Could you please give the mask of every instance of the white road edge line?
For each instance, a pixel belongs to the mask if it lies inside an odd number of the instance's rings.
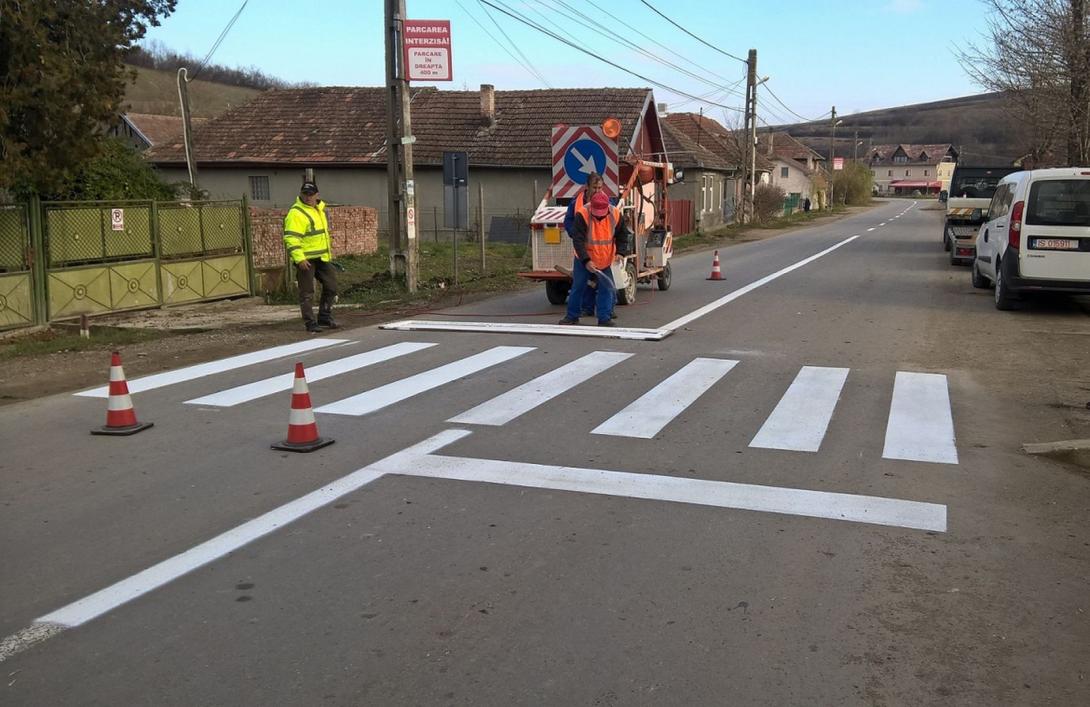
[[[738,360],[705,358],[695,358],[633,402],[592,430],[592,434],[651,439],[676,417],[682,413],[717,382],[738,364]]]
[[[950,464],[959,464],[947,380],[947,375],[898,371],[896,374],[882,458]]]
[[[839,368],[804,366],[800,371],[768,418],[750,443],[749,447],[812,452],[818,451],[825,435],[849,372],[849,368]]]
[[[872,227],[867,229],[866,228],[867,232],[872,232],[877,229],[874,227]]]
[[[448,420],[453,423],[501,426],[509,422],[588,380],[598,374],[631,357],[632,353],[596,351],[579,358],[504,393]]]
[[[261,350],[126,381],[130,393],[137,393],[244,367],[339,344],[357,343],[351,340],[318,338]],[[108,397],[110,387],[102,386],[73,394],[77,396],[101,398]]]
[[[857,239],[860,236],[852,236],[822,251],[759,279],[687,314],[659,328],[672,332],[701,317],[782,276],[814,261]]]
[[[619,496],[841,520],[939,532],[947,532],[946,505],[878,497],[654,475],[443,456],[434,453],[471,434],[468,430],[450,429],[371,464],[240,525],[190,549],[39,618],[28,627],[0,641],[0,662],[68,629],[78,627],[281,528],[387,474],[430,477]]]
[[[308,383],[312,383],[436,346],[438,344],[421,342],[401,342],[396,344],[390,345],[344,358],[338,359],[306,369],[305,373]],[[186,404],[222,407],[230,407],[293,388],[294,372],[289,372],[281,375],[220,391],[208,395],[185,401]]]

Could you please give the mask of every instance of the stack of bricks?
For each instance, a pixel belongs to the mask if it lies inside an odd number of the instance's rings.
[[[253,247],[253,261],[255,269],[261,271],[264,290],[275,290],[283,279],[282,269],[286,266],[287,260],[283,237],[283,223],[287,209],[267,209],[251,207],[250,212]],[[376,252],[378,248],[378,213],[374,208],[358,206],[333,206],[327,208],[326,213],[332,235],[332,247],[334,257],[346,255],[364,255]]]

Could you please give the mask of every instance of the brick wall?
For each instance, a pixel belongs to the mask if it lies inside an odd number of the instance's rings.
[[[283,223],[287,209],[250,208],[254,268],[262,272],[263,288],[267,290],[277,289],[277,283],[283,279],[282,269],[286,264],[286,253],[283,241]],[[373,253],[378,249],[378,214],[375,208],[358,206],[335,206],[327,208],[326,212],[332,236],[333,257],[344,255],[361,255]]]

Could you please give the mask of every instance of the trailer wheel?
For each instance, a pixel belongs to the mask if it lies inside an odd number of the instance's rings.
[[[943,240],[944,250],[951,251],[951,240],[948,228],[944,226],[943,233]]]
[[[555,305],[562,305],[566,302],[571,285],[567,280],[547,280],[545,284],[546,295],[549,302]]]
[[[629,259],[625,269],[628,276],[628,285],[623,289],[618,289],[617,294],[618,302],[623,305],[633,304],[636,298],[637,282],[638,275],[635,262]]]
[[[668,261],[657,277],[658,289],[661,291],[665,291],[669,289],[672,281],[672,269],[671,265]]]

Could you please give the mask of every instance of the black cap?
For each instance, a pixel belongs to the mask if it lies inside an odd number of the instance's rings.
[[[318,193],[319,190],[315,182],[309,181],[304,181],[301,187],[300,192],[306,194],[311,194]]]

